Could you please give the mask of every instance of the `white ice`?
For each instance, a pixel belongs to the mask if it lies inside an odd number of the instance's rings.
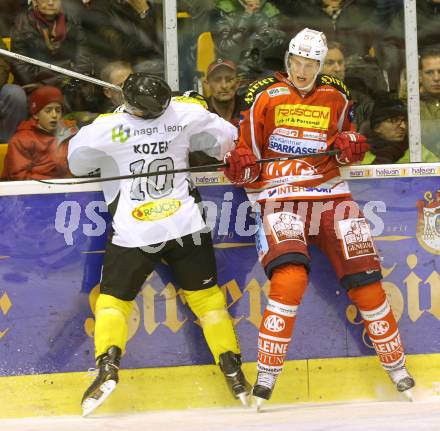
[[[314,404],[268,405],[259,413],[252,409],[241,408],[219,409],[199,409],[179,411],[153,412],[138,414],[101,415],[97,413],[88,418],[76,417],[67,417],[16,419],[0,420],[0,431],[156,431],[321,431],[440,431],[440,401],[437,396],[434,400],[412,402],[378,402],[343,404],[336,403]]]

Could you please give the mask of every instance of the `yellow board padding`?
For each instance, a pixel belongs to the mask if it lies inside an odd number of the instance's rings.
[[[4,162],[8,149],[8,144],[6,143],[0,143],[0,175],[2,175],[4,167]]]
[[[124,370],[120,371],[120,382],[112,395],[96,413],[100,414],[195,408],[239,406],[239,402],[232,398],[218,366],[205,365]],[[272,399],[268,403],[275,404],[303,402],[320,402],[399,399],[399,394],[396,392],[375,356],[355,358],[320,359],[286,361],[284,372],[279,377]],[[38,416],[81,415],[80,402],[83,392],[93,379],[84,372],[71,373],[0,377],[0,418],[14,418]],[[418,395],[440,397],[440,353],[427,355],[411,355],[408,359],[408,366],[417,381],[417,388],[414,392],[416,401]],[[243,370],[251,383],[255,382],[256,370],[256,363],[244,363]]]

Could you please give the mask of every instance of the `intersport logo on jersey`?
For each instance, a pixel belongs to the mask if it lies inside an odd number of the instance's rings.
[[[281,332],[285,327],[285,323],[284,319],[278,316],[274,315],[271,315],[267,316],[264,322],[264,326],[268,331],[275,332]]]
[[[282,104],[275,107],[275,126],[283,126],[283,125],[295,127],[308,128],[324,130],[328,129],[330,118],[330,107],[295,104]]]

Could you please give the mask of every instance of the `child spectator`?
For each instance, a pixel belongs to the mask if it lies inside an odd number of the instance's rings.
[[[62,178],[70,175],[67,165],[67,154],[68,140],[78,131],[74,122],[62,120],[62,110],[64,98],[60,90],[51,86],[42,86],[29,95],[29,110],[31,118],[22,122],[9,142],[8,150],[5,159],[2,177],[5,180],[24,180],[39,179]]]

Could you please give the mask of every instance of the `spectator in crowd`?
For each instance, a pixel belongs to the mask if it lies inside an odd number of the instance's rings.
[[[390,80],[398,79],[400,72],[405,68],[405,36],[404,11],[402,7],[399,13],[395,15],[390,25],[386,28],[384,27],[382,47],[382,55],[383,61],[388,63],[389,76]],[[419,51],[433,45],[440,45],[440,0],[417,0],[416,4],[417,22],[417,36]]]
[[[344,82],[348,86],[353,101],[354,109],[354,122],[358,130],[361,128],[362,124],[369,119],[373,106],[373,100],[368,93],[368,88],[361,78],[353,78],[346,80],[346,65],[345,61],[344,48],[342,44],[331,40],[328,44],[328,52],[326,56],[322,73],[332,75]]]
[[[263,0],[218,0],[217,5],[218,16],[212,24],[212,33],[216,48],[217,57],[230,59],[238,64],[240,71],[247,75],[251,75],[255,78],[265,70],[274,70],[283,66],[280,60],[284,52],[286,40],[286,34],[279,29],[280,23],[280,12],[271,2]]]
[[[97,72],[100,73],[103,66],[112,61],[126,61],[133,65],[133,70],[162,75],[164,72],[162,26],[161,7],[156,7],[146,0],[93,0],[88,8],[84,10],[81,21],[88,35],[88,43],[97,64]]]
[[[380,24],[382,28],[387,28],[390,24],[392,20],[398,13],[402,11],[403,5],[403,0],[375,0],[376,5],[375,6],[377,19]],[[372,1],[368,0],[366,1]]]
[[[319,30],[324,32],[329,40],[337,41],[344,44],[346,51],[346,56],[356,55],[362,57],[368,55],[371,47],[375,45],[377,34],[377,23],[374,17],[374,5],[365,5],[361,0],[301,0],[297,9],[291,11],[291,19],[292,30],[288,32],[291,34],[299,27],[319,28]]]
[[[9,63],[5,60],[5,57],[0,56],[0,142],[7,142],[16,130],[16,128],[20,122],[26,119],[27,115],[27,104],[26,95],[23,89],[17,85],[7,84],[10,70]],[[7,49],[1,38],[0,41],[0,49]]]
[[[420,108],[423,152],[421,160],[425,162],[440,161],[440,45],[436,46],[432,46],[422,50],[420,57],[420,83],[421,85]]]
[[[92,62],[87,52],[85,35],[81,25],[75,20],[64,14],[62,0],[33,0],[32,4],[28,10],[21,13],[17,18],[11,34],[11,47],[13,52],[88,75],[92,72]],[[61,89],[66,97],[66,104],[69,110],[79,111],[83,110],[96,111],[94,87],[90,84],[66,77],[58,73],[54,73],[48,69],[23,62],[14,62],[12,66],[15,79],[22,85],[30,91],[41,85],[53,85]]]
[[[134,73],[133,69],[130,63],[123,61],[115,61],[107,64],[101,71],[100,78],[104,81],[121,87],[130,74]],[[119,106],[122,104],[122,92],[117,91],[109,88],[103,88],[103,91],[105,98],[101,111],[105,113],[112,112]]]
[[[23,10],[27,8],[28,2],[27,0],[2,0],[0,3],[0,37],[10,37],[11,29],[14,23],[15,17]]]
[[[324,32],[329,40],[336,41],[343,44],[345,52],[346,72],[346,77],[362,78],[370,91],[375,92],[388,91],[388,85],[384,77],[382,68],[377,59],[371,55],[371,48],[378,46],[379,28],[374,6],[361,0],[301,0],[297,8],[293,9],[290,15],[290,19],[283,29],[290,34],[294,34],[302,27],[314,28]]]
[[[419,48],[434,45],[440,45],[440,0],[417,0],[417,35],[419,44]]]
[[[62,178],[70,175],[67,164],[67,157],[68,141],[77,131],[75,124],[62,119],[62,108],[64,100],[62,93],[58,88],[50,86],[42,86],[29,95],[29,111],[31,115],[30,119],[22,122],[9,142],[8,150],[5,158],[2,176],[3,180],[24,180],[39,179]]]
[[[239,121],[240,112],[240,108],[236,93],[238,86],[237,68],[235,64],[229,60],[218,59],[210,64],[207,70],[207,75],[206,84],[210,94],[208,101],[208,105],[209,111],[217,114],[226,120],[237,126]]]
[[[236,64],[229,60],[217,59],[208,66],[205,84],[210,95],[207,100],[208,110],[218,115],[238,127],[240,112],[240,105],[237,94],[238,83],[237,70]],[[193,151],[189,153],[189,160],[190,166],[199,166],[218,163],[218,160],[213,157],[208,156],[204,151]]]
[[[379,164],[406,163],[410,162],[409,156],[407,131],[408,127],[407,120],[407,110],[402,101],[398,99],[388,99],[376,101],[370,120],[370,129],[365,131],[370,147],[361,164]]]

